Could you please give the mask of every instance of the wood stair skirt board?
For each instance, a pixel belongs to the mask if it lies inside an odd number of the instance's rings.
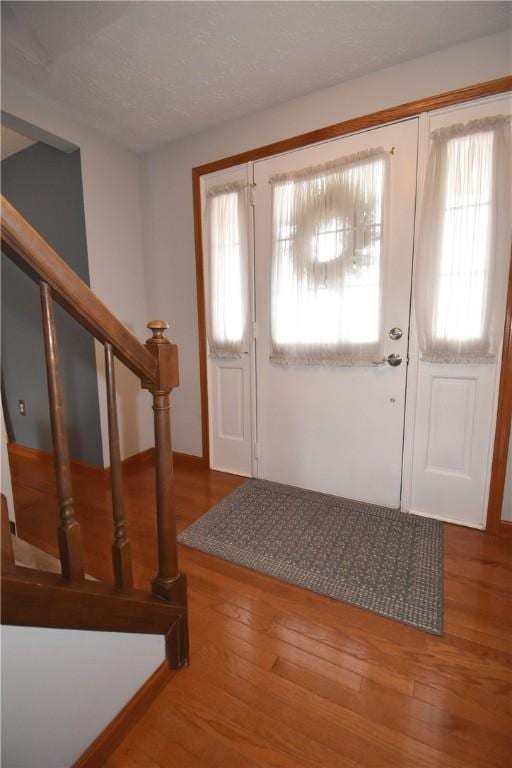
[[[171,679],[173,674],[164,661],[118,714],[75,763],[71,768],[101,768],[107,759],[146,711],[155,698]]]
[[[54,458],[52,453],[14,443],[8,443],[8,454],[37,462],[53,462]],[[121,460],[124,471],[135,470],[138,466],[154,462],[155,449],[152,447]],[[173,451],[173,461],[182,468],[199,469],[208,468],[208,462],[202,457],[189,454]],[[71,458],[71,468],[77,472],[82,473],[90,472],[98,476],[110,476],[110,467],[104,468]]]
[[[121,594],[111,585],[100,582],[84,581],[75,584],[64,582],[61,575],[16,566],[14,570],[3,569],[1,619],[3,624],[19,626],[31,626],[86,630],[165,635],[167,661],[170,668],[179,669],[188,663],[187,611],[185,606],[171,603],[147,593],[135,589]]]

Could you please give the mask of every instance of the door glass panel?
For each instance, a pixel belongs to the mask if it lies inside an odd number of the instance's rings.
[[[369,363],[379,355],[382,333],[383,218],[387,161],[387,153],[377,150],[369,150],[362,159],[344,158],[340,161],[275,179],[273,185],[272,325],[272,359],[279,362],[346,364]]]
[[[218,357],[237,357],[243,352],[247,322],[247,217],[246,192],[247,186],[245,182],[236,182],[210,189],[207,194],[206,214],[208,233],[209,252],[208,256],[209,272],[209,317],[208,330],[210,355]]]

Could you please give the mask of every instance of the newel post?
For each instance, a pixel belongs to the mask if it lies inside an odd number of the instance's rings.
[[[170,393],[179,383],[177,345],[171,342],[164,334],[169,327],[168,322],[155,320],[148,323],[147,327],[152,331],[152,338],[146,342],[146,346],[157,359],[157,370],[156,381],[146,385],[153,397],[155,440],[156,495],[158,544],[158,573],[152,584],[152,590],[154,594],[176,603],[186,605],[186,585],[184,575],[179,572],[177,554],[176,524],[170,418]]]

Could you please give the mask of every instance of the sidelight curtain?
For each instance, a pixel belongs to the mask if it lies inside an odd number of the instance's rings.
[[[496,116],[447,127],[433,132],[421,222],[418,259],[415,282],[416,311],[421,358],[427,361],[453,363],[483,363],[496,361],[501,330],[511,243],[510,179],[512,170],[510,152],[510,117]]]
[[[384,270],[384,213],[389,153],[379,147],[325,164],[271,177],[273,208],[273,246],[271,276],[271,359],[276,363],[322,365],[365,365],[382,358],[382,290]]]
[[[208,332],[209,352],[212,357],[239,357],[245,349],[248,308],[248,302],[247,185],[246,181],[237,181],[225,185],[213,187],[206,192],[205,229],[207,236],[208,262],[209,267],[208,280]]]

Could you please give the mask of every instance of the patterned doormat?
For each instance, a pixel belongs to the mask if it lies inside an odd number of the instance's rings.
[[[433,634],[442,634],[442,591],[443,528],[439,521],[390,509],[252,478],[222,500],[206,514],[179,535],[180,543],[326,596],[352,604]]]

